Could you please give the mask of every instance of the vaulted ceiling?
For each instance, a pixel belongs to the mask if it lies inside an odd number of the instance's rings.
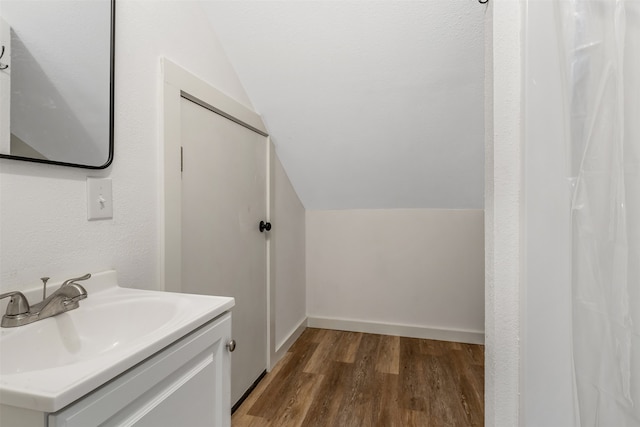
[[[292,184],[307,209],[414,208],[483,208],[484,133],[484,57],[483,24],[485,8],[475,0],[355,1],[205,1],[202,6],[240,78],[256,110],[262,115]]]

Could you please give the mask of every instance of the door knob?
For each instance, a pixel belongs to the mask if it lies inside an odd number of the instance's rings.
[[[231,339],[226,345],[227,348],[229,352],[233,352],[234,351],[236,347],[236,343],[235,340]]]
[[[260,221],[259,226],[259,228],[260,232],[269,231],[271,230],[271,226],[272,227],[270,222]]]

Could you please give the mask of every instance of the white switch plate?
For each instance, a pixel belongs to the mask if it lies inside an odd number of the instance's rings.
[[[87,178],[87,208],[88,220],[109,219],[113,218],[112,180],[108,178]]]

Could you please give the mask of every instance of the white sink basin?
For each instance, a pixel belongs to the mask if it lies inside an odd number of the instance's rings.
[[[0,329],[0,403],[45,412],[55,412],[91,391],[195,329],[230,309],[234,304],[234,298],[146,291],[118,287],[115,271],[95,274],[82,284],[87,289],[88,297],[81,301],[78,309],[20,327]],[[25,293],[30,302],[37,302],[40,289]]]
[[[165,327],[177,315],[177,308],[173,302],[154,296],[145,298],[139,297],[106,302],[89,310],[83,302],[82,308],[56,316],[50,321],[41,321],[35,324],[7,331],[2,337],[2,358],[0,362],[0,375],[4,375],[55,368],[88,360],[104,353],[122,348],[155,332],[158,328]]]

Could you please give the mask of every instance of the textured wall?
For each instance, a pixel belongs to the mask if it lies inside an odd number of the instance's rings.
[[[0,160],[0,286],[1,290],[20,289],[37,285],[41,276],[63,279],[76,274],[113,268],[117,269],[123,285],[141,288],[156,288],[158,273],[158,225],[157,220],[159,185],[158,155],[160,147],[159,126],[159,105],[160,56],[165,55],[249,107],[250,102],[202,12],[199,5],[193,2],[156,2],[123,0],[118,2],[116,40],[116,81],[115,162],[107,171],[98,172],[4,160]],[[86,217],[86,176],[107,176],[113,179],[114,220],[87,222]]]
[[[470,0],[390,1],[267,1],[254,2],[209,1],[204,6],[258,112],[262,114],[276,143],[281,160],[305,207],[312,210],[337,209],[436,208],[477,209],[483,206],[483,6]]]
[[[519,412],[521,383],[520,348],[521,292],[521,208],[522,198],[521,137],[522,123],[521,100],[522,71],[521,66],[521,43],[522,11],[520,2],[508,0],[490,0],[489,7],[487,50],[487,127],[491,129],[487,136],[485,189],[486,283],[485,294],[486,326],[485,401],[486,425],[496,427],[521,425]]]

